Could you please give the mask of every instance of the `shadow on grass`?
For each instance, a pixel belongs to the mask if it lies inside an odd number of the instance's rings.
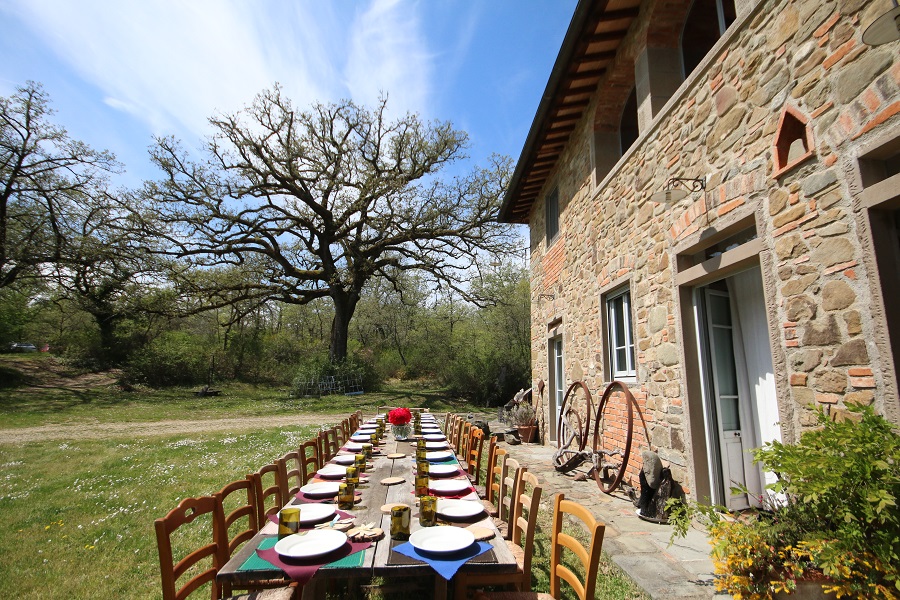
[[[4,365],[0,365],[0,389],[10,389],[30,385],[32,378],[18,370]]]

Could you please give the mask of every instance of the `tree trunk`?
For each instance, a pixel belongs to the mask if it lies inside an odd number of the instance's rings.
[[[98,326],[100,341],[100,358],[104,366],[121,364],[124,358],[118,350],[119,345],[115,333],[116,327],[119,320],[118,316],[105,311],[92,312],[92,314]]]
[[[332,323],[329,354],[329,358],[332,363],[343,361],[347,356],[349,326],[360,296],[354,292],[334,291],[331,295],[334,305],[334,317]]]

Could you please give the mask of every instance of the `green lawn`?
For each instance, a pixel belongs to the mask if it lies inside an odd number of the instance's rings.
[[[249,434],[193,435],[189,437],[30,443],[20,447],[0,446],[0,533],[0,598],[160,598],[158,565],[153,520],[164,515],[184,497],[208,494],[274,459],[311,436],[317,427],[285,430],[267,430]]]
[[[319,399],[292,399],[281,389],[235,385],[222,386],[225,393],[219,398],[197,398],[187,390],[121,392],[113,389],[88,390],[82,395],[49,390],[24,395],[8,384],[0,392],[0,430],[54,423],[73,424],[92,422],[159,421],[165,419],[197,419],[234,417],[244,415],[321,414],[314,425],[263,429],[258,431],[88,440],[42,441],[0,446],[0,597],[29,598],[159,598],[159,576],[153,520],[163,515],[185,497],[209,494],[269,462],[313,435],[320,426],[332,424],[357,407],[370,414],[380,405],[426,406],[437,412],[478,410],[474,407],[448,399],[439,389],[415,384],[392,385],[385,391],[357,396],[335,396]],[[603,561],[600,599],[645,598],[638,589],[610,563]],[[535,589],[547,591],[548,538],[540,531],[549,531],[549,515],[542,515],[534,564]]]
[[[319,398],[291,398],[288,387],[253,385],[230,382],[215,386],[222,391],[219,396],[198,397],[193,392],[201,387],[153,389],[139,387],[127,392],[112,384],[79,389],[54,385],[59,376],[50,381],[37,377],[28,377],[23,366],[56,360],[50,356],[40,354],[0,355],[0,428],[30,427],[51,424],[150,422],[162,420],[190,420],[306,413],[345,414],[351,410],[361,409],[367,414],[373,414],[378,406],[422,406],[435,412],[479,410],[463,402],[452,399],[438,386],[420,382],[396,382],[383,390],[352,396],[327,396]],[[40,385],[38,390],[23,391],[22,385]]]

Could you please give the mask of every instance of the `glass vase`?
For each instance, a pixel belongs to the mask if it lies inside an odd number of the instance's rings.
[[[411,432],[411,427],[408,423],[403,425],[392,425],[392,433],[395,439],[400,441],[407,440]]]

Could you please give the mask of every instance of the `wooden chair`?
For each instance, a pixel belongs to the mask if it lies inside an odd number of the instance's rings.
[[[349,439],[352,433],[355,432],[355,429],[351,431],[350,426],[350,422],[349,418],[343,420],[340,424],[337,430],[338,434],[338,447],[343,446]]]
[[[229,557],[245,542],[252,538],[255,533],[261,528],[258,518],[258,512],[256,502],[257,496],[253,480],[249,477],[231,482],[222,488],[216,495],[223,507],[224,519],[225,533],[228,540],[227,552]],[[246,526],[233,534],[231,532],[232,526],[243,521],[246,518]]]
[[[484,433],[482,429],[473,426],[470,433],[467,452],[466,450],[465,469],[471,482],[477,486],[480,480],[480,473],[482,461],[482,455],[484,443]]]
[[[337,452],[340,447],[337,440],[337,433],[336,428],[332,428],[318,432],[319,443],[319,450],[320,462],[323,464],[329,461]]]
[[[588,509],[576,502],[564,499],[564,494],[559,494],[555,497],[551,540],[550,579],[550,594],[516,593],[503,592],[495,594],[478,594],[476,600],[526,600],[560,598],[560,588],[561,580],[568,582],[581,600],[594,599],[603,538],[605,531],[605,525],[594,517]],[[584,547],[576,538],[562,531],[566,517],[580,520],[590,535],[588,546]],[[570,550],[582,564],[585,570],[585,578],[583,584],[576,573],[561,563],[564,548]]]
[[[527,471],[527,467],[521,466],[519,462],[507,455],[504,461],[498,501],[499,518],[498,528],[505,539],[511,539],[512,527],[512,517],[515,507],[515,500],[519,494],[523,474]]]
[[[218,495],[184,499],[164,517],[155,520],[155,526],[160,563],[163,600],[183,600],[198,588],[208,583],[211,588],[211,598],[215,600],[222,597],[221,589],[216,581],[216,575],[220,566],[226,562],[228,543],[225,532],[225,518],[222,504]],[[207,543],[189,552],[176,562],[174,558],[172,535],[182,527],[190,525],[197,521],[196,529],[210,522],[212,534]],[[239,598],[246,600],[288,600],[293,597],[294,589],[287,587],[242,594]],[[178,587],[178,579],[186,572],[192,575],[182,586]]]
[[[448,434],[450,430],[451,420],[453,416],[453,413],[447,412],[443,420],[442,429],[445,435],[449,435]]]
[[[349,420],[349,427],[351,435],[358,430],[360,423],[360,416],[358,412],[350,413]]]
[[[299,492],[299,488],[304,484],[302,471],[303,467],[299,450],[295,450],[286,453],[276,461],[279,467],[279,480],[282,499],[287,502]]]
[[[457,441],[454,449],[458,457],[464,461],[466,458],[466,453],[470,435],[472,428],[472,424],[467,421],[463,421]]]
[[[268,515],[275,514],[283,507],[287,500],[282,497],[282,487],[280,479],[281,471],[277,462],[261,467],[257,472],[247,475],[253,482],[256,493],[257,517],[260,527],[266,524]]]
[[[485,473],[482,486],[482,479],[479,474],[478,480],[474,485],[480,498],[486,498],[488,492],[489,482],[491,475],[492,464],[494,463],[494,457],[499,447],[497,444],[498,436],[496,435],[491,435],[489,440]],[[479,465],[478,470],[480,475],[481,469]]]
[[[517,573],[486,573],[478,574],[460,572],[456,576],[456,600],[465,600],[468,587],[491,585],[513,585],[520,592],[531,592],[531,561],[534,551],[534,537],[542,489],[538,479],[533,473],[524,472],[522,478],[521,489],[516,502],[511,528],[513,532],[512,540],[505,542],[516,559],[518,568]],[[531,489],[530,495],[528,491],[529,485]]]
[[[315,475],[317,471],[324,464],[320,461],[319,448],[317,437],[310,440],[300,445],[297,452],[300,456],[301,466],[301,480],[303,485],[307,484]]]
[[[483,503],[488,513],[493,517],[499,517],[500,495],[503,479],[503,471],[505,458],[507,454],[507,449],[496,447],[492,456],[489,461],[488,466],[487,476],[485,484],[485,499]]]
[[[384,414],[386,419],[388,413],[396,408],[398,408],[394,406],[378,406],[376,410],[376,415],[379,414]]]

